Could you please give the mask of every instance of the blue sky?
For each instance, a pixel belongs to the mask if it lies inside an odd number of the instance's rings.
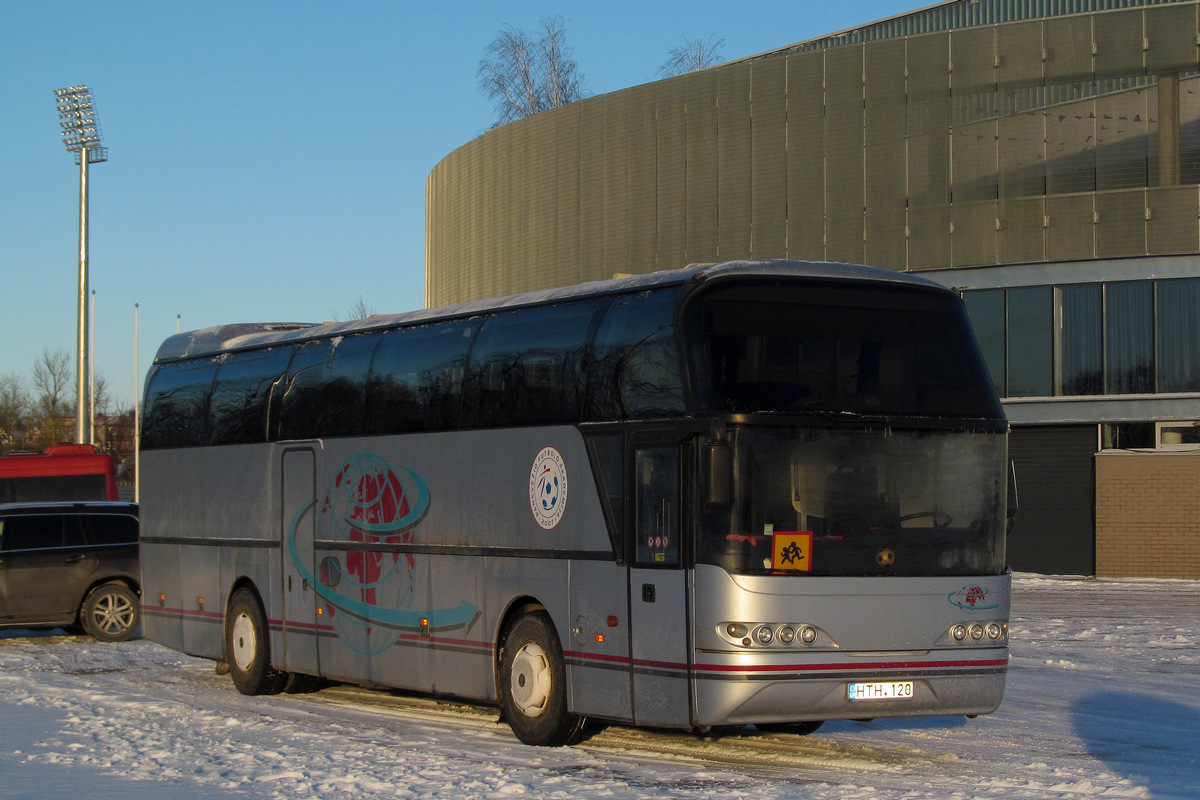
[[[652,81],[671,49],[689,39],[724,38],[723,60],[732,60],[908,11],[923,4],[885,0],[837,3],[761,0],[754,2],[452,2],[168,2],[27,2],[0,0],[0,374],[20,374],[30,389],[33,364],[44,350],[66,350],[74,364],[78,255],[78,168],[61,143],[52,90],[77,83],[91,86],[110,159],[90,169],[90,272],[96,299],[95,367],[117,400],[130,405],[159,344],[181,324],[185,331],[229,322],[345,320],[360,297],[378,314],[411,310],[423,306],[425,180],[436,162],[495,123],[493,107],[477,88],[476,67],[489,42],[505,25],[534,32],[543,16],[559,15],[590,95]],[[134,303],[139,304],[139,376],[134,375]]]

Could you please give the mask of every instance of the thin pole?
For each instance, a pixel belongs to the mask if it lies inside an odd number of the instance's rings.
[[[79,250],[77,369],[76,444],[92,443],[91,426],[86,419],[87,399],[90,393],[88,346],[88,293],[89,289],[88,268],[88,172],[89,150],[83,146],[80,150]]]
[[[89,333],[89,412],[88,416],[89,424],[89,441],[95,443],[95,332],[96,318],[95,313],[96,291],[91,289],[90,294],[91,305],[90,310]]]
[[[139,398],[140,393],[138,344],[139,334],[139,306],[135,302],[134,311],[134,420],[134,496],[135,502],[140,502],[140,421]]]

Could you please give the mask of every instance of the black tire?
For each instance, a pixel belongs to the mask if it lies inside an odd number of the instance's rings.
[[[287,674],[283,691],[288,694],[303,694],[315,692],[324,687],[326,683],[322,677],[293,672]]]
[[[140,609],[138,596],[133,590],[123,584],[115,583],[107,583],[94,588],[85,598],[80,610],[80,621],[85,631],[96,640],[107,642],[117,642],[129,640],[136,634],[140,626]]]
[[[755,727],[760,731],[764,732],[779,733],[788,733],[796,735],[808,735],[813,733],[819,729],[824,723],[820,720],[814,721],[807,721],[788,723],[756,723]]]
[[[504,716],[515,734],[522,742],[536,746],[560,746],[569,744],[577,737],[583,726],[584,719],[568,712],[564,660],[562,650],[551,620],[544,611],[522,615],[511,628],[504,643],[500,658],[500,689]]]
[[[258,598],[250,589],[243,588],[233,592],[227,611],[225,625],[225,655],[231,677],[238,691],[246,695],[276,694],[283,690],[288,674],[271,668],[269,634],[265,614]]]

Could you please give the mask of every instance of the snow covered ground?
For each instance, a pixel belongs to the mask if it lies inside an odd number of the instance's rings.
[[[80,637],[22,631],[0,632],[0,798],[51,800],[147,797],[163,800],[223,798],[408,798],[462,800],[481,798],[700,798],[886,800],[925,798],[1147,798],[1191,800],[1200,796],[1200,582],[1083,580],[1019,575],[1015,583],[1009,689],[1000,711],[988,717],[829,723],[812,737],[731,734],[714,737],[608,728],[572,748],[542,749],[521,746],[490,710],[467,711],[460,722],[389,709],[384,702],[353,700],[338,692],[244,698],[206,662],[178,654],[144,640],[108,646]]]

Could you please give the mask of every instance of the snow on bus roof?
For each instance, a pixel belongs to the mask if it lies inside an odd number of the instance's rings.
[[[946,290],[943,286],[927,279],[894,270],[842,263],[787,260],[744,261],[689,265],[684,268],[615,278],[488,299],[468,301],[440,307],[393,314],[378,314],[352,321],[316,323],[239,323],[222,325],[174,335],[165,340],[156,354],[155,363],[216,354],[227,351],[264,347],[296,341],[337,336],[439,319],[465,317],[500,309],[551,303],[579,297],[640,291],[662,286],[740,276],[778,276],[894,283]]]

